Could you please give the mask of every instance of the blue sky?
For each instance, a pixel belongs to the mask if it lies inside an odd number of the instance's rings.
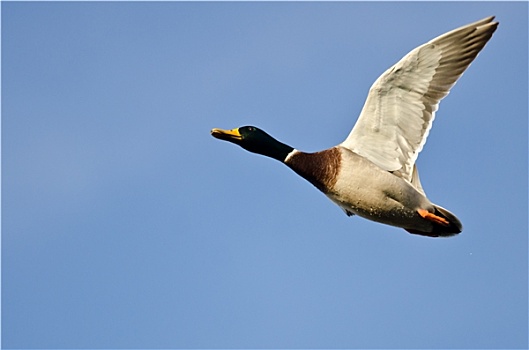
[[[528,311],[527,206],[528,3],[419,3],[278,3],[165,3],[26,3],[2,2],[2,346],[8,348],[527,348]],[[433,239],[410,235],[403,230],[344,215],[340,209],[282,164],[210,137],[209,130],[253,124],[298,149],[314,152],[340,143],[353,127],[371,84],[385,70],[413,48],[446,31],[493,14],[501,24],[492,39],[442,104],[418,164],[422,183],[431,200],[453,211],[463,222],[464,230],[457,238]]]

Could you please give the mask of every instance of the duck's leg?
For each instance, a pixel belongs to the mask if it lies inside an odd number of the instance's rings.
[[[449,226],[449,221],[444,218],[431,213],[424,209],[419,209],[417,210],[419,214],[419,215],[425,219],[444,226]]]

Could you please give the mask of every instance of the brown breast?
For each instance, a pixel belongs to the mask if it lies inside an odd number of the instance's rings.
[[[327,193],[332,189],[337,180],[341,162],[341,153],[339,149],[335,148],[331,148],[326,150],[314,153],[308,153],[298,152],[292,155],[285,163],[298,174],[306,179],[322,192]]]

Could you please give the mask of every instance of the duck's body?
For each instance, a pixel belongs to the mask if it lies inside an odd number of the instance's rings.
[[[349,215],[357,215],[378,222],[403,228],[412,233],[428,236],[451,236],[461,232],[462,226],[459,220],[447,210],[434,204],[427,198],[419,180],[415,162],[425,142],[440,101],[444,97],[491,37],[498,24],[490,17],[447,33],[413,50],[374,82],[359,119],[347,139],[339,145],[323,151],[312,153],[301,152],[276,140],[260,129],[250,126],[230,130],[212,129],[212,136],[235,143],[249,151],[279,160],[310,182]]]
[[[378,222],[403,228],[411,232],[431,236],[443,236],[452,235],[460,232],[462,227],[459,221],[455,216],[444,209],[431,203],[423,193],[417,178],[418,189],[411,183],[387,171],[383,170],[370,161],[341,146],[337,146],[330,149],[314,153],[306,153],[294,150],[283,162],[301,176],[305,178],[321,191],[332,201],[344,210],[347,215],[357,215]],[[420,216],[420,210],[424,210],[441,218],[436,221]]]

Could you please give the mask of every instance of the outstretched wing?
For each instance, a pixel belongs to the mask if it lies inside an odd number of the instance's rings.
[[[341,145],[366,158],[382,168],[411,181],[414,163],[426,140],[440,101],[447,95],[452,87],[485,45],[497,28],[498,23],[493,21],[494,17],[489,17],[446,33],[413,50],[380,76],[371,87],[358,121],[347,138]]]

